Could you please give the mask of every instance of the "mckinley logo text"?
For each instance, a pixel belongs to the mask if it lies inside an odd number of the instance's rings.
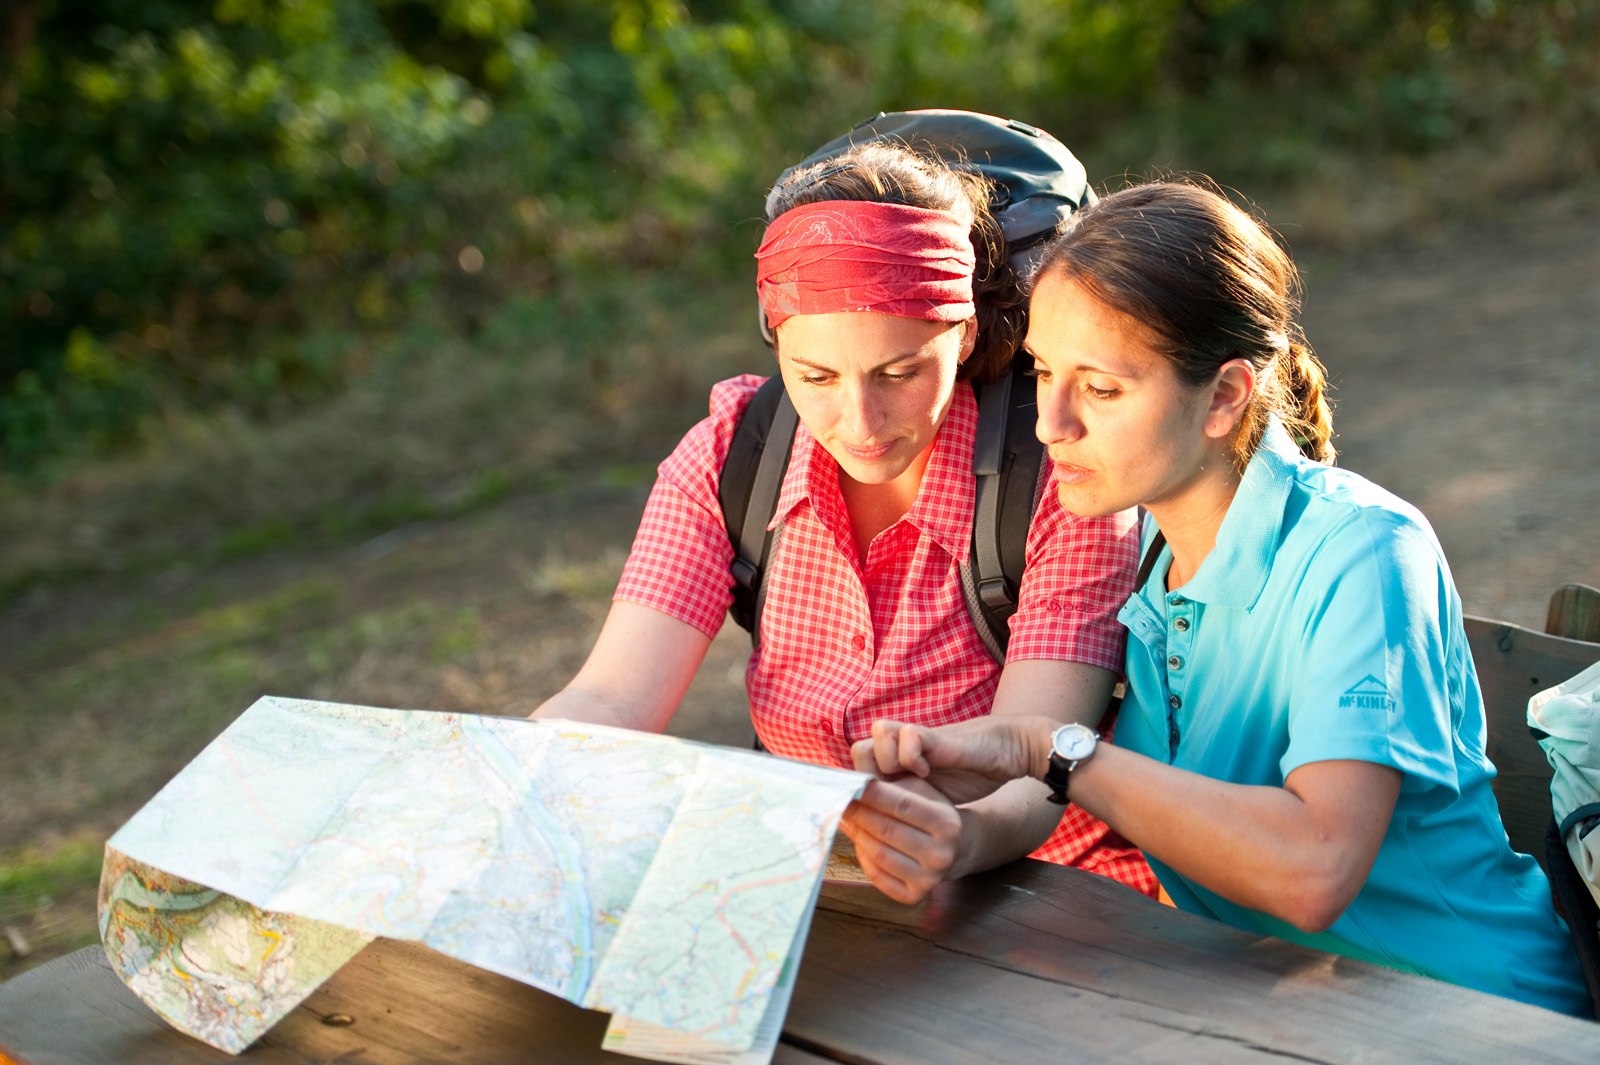
[[[1339,697],[1339,708],[1380,709],[1392,709],[1393,701],[1389,696],[1384,682],[1369,674]]]

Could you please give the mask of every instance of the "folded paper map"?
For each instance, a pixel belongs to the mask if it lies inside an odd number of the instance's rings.
[[[135,993],[174,1026],[223,1050],[239,1053],[377,936],[419,941],[445,954],[615,1016],[605,1047],[670,1060],[761,1061],[771,1054],[797,963],[840,814],[866,783],[863,775],[661,736],[575,723],[361,707],[268,696],[251,706],[108,841],[100,886],[100,930],[111,964]]]

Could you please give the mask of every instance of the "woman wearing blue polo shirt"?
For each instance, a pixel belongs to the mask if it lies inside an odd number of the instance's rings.
[[[1041,263],[1026,344],[1038,374],[1039,422],[1061,504],[1076,515],[1109,514],[1140,503],[1164,538],[1148,577],[1119,615],[1128,628],[1127,687],[1114,745],[1045,718],[989,717],[933,730],[881,721],[854,752],[859,767],[925,776],[955,802],[966,802],[1014,777],[1035,776],[1139,845],[1177,906],[1250,930],[1573,1013],[1589,1008],[1581,974],[1538,864],[1510,849],[1491,790],[1481,695],[1462,626],[1461,604],[1437,540],[1418,510],[1356,474],[1334,468],[1324,372],[1296,325],[1298,279],[1291,261],[1263,226],[1222,197],[1192,184],[1155,183],[1123,190],[1080,212]]]

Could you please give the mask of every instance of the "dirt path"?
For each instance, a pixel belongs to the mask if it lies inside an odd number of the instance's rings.
[[[1549,594],[1566,580],[1600,586],[1600,204],[1593,194],[1565,193],[1508,208],[1501,217],[1372,253],[1312,258],[1307,264],[1306,329],[1337,385],[1335,423],[1342,462],[1421,507],[1441,537],[1467,611],[1542,628]]]

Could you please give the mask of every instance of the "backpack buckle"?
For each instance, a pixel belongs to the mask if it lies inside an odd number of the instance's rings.
[[[752,589],[759,574],[758,565],[741,556],[736,558],[731,565],[731,571],[739,587],[746,590]]]
[[[987,608],[994,610],[998,610],[1014,605],[1015,600],[1007,581],[1002,577],[992,577],[978,582],[978,595]]]

